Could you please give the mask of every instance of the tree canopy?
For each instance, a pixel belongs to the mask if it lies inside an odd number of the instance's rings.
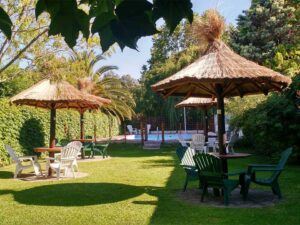
[[[86,39],[90,36],[90,33],[99,35],[101,40],[101,46],[104,52],[116,42],[123,50],[125,46],[136,49],[138,39],[144,36],[152,35],[158,32],[156,25],[156,21],[163,17],[171,34],[183,18],[187,18],[191,23],[193,19],[192,5],[191,0],[155,0],[151,1],[145,0],[82,0],[78,1],[74,0],[38,0],[35,7],[35,13],[37,20],[43,12],[49,13],[50,21],[48,35],[62,35],[69,47],[74,47],[81,32]],[[8,39],[11,39],[13,23],[7,11],[0,7],[0,30],[5,34]]]

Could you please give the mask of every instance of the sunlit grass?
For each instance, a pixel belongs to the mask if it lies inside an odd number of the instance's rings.
[[[106,224],[203,224],[299,224],[300,219],[299,212],[300,188],[299,167],[291,166],[282,174],[280,182],[284,196],[283,200],[278,206],[262,209],[229,209],[197,206],[183,202],[176,197],[182,187],[185,174],[183,170],[178,166],[178,162],[175,156],[175,146],[165,147],[159,151],[146,151],[137,145],[114,144],[110,146],[109,153],[112,157],[111,161],[83,162],[79,164],[80,171],[89,173],[88,177],[72,180],[44,182],[27,182],[12,179],[13,165],[0,169],[0,224]],[[247,159],[230,161],[230,168],[244,168],[249,161],[257,160],[253,157]],[[194,182],[189,187],[196,187],[198,183]]]

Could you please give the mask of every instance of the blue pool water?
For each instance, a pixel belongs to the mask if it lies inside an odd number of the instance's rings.
[[[151,141],[161,141],[162,139],[162,135],[160,134],[149,134],[148,136],[148,140]],[[178,134],[166,134],[165,133],[164,138],[166,141],[171,140],[177,140],[178,138]],[[128,137],[128,140],[141,140],[141,135],[130,135],[130,137]],[[179,134],[180,138],[183,139],[191,139],[192,135],[193,134]]]

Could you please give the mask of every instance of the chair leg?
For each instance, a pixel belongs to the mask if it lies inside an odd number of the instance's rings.
[[[20,167],[17,163],[14,175],[14,178],[18,178],[17,177],[22,171],[23,170],[22,167]]]
[[[230,194],[228,190],[225,188],[223,189],[224,195],[224,205],[228,206],[229,202],[229,194]]]
[[[244,183],[243,198],[245,200],[247,200],[249,190],[251,181],[251,179],[249,175],[245,175],[245,176],[244,180],[245,179]]]
[[[59,181],[60,177],[60,168],[59,168],[55,170],[57,175],[57,178]]]
[[[204,197],[208,190],[207,189],[207,185],[205,184],[204,183],[201,197],[201,202],[205,201],[204,200]]]
[[[273,193],[277,195],[280,200],[282,197],[281,191],[279,185],[277,181],[272,185],[272,189]]]
[[[188,175],[187,173],[186,177],[183,189],[183,192],[185,192],[187,187],[188,182],[189,178],[188,180]]]
[[[73,174],[73,178],[76,178],[76,174],[75,174],[73,166],[71,166],[71,170]]]

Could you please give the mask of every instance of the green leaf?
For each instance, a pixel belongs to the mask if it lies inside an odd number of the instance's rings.
[[[192,5],[191,0],[155,0],[153,1],[154,7],[154,16],[155,20],[159,19],[159,18],[163,17],[166,22],[166,23],[169,28],[171,33],[172,33],[183,18],[187,18],[191,24],[193,20],[193,16]]]
[[[152,4],[146,0],[134,1],[130,1],[122,1],[117,7],[115,11],[115,15],[108,12],[103,13],[97,16],[92,27],[92,32],[94,33],[98,32],[100,36],[102,49],[105,51],[109,48],[108,44],[117,42],[122,50],[126,46],[135,49],[137,48],[137,42],[140,37],[154,34],[158,32],[152,19]],[[110,41],[108,39],[105,35],[109,35]]]
[[[77,4],[76,0],[38,0],[36,8],[36,18],[43,12],[49,12],[51,20],[49,31],[49,35],[56,35],[61,34],[64,38],[69,47],[72,47],[76,45],[76,41],[79,35],[80,30],[82,32],[84,37],[88,39],[89,33],[89,18],[87,14],[82,10],[77,8]]]
[[[5,34],[8,39],[10,39],[12,34],[11,27],[12,27],[12,23],[9,17],[5,11],[0,7],[0,27],[1,31]]]

